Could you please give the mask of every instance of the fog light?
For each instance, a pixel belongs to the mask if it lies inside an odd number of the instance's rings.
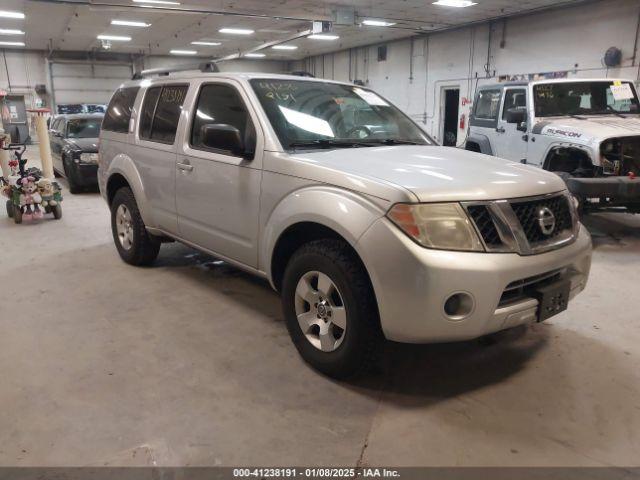
[[[474,306],[474,302],[473,298],[470,294],[463,292],[459,292],[448,297],[444,304],[444,312],[446,316],[453,320],[462,320],[472,313]]]

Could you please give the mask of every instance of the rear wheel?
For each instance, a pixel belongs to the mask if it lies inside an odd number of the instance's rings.
[[[11,200],[7,200],[6,203],[6,208],[7,214],[9,218],[13,218],[14,214],[14,206],[12,201]]]
[[[15,224],[21,224],[22,222],[22,211],[20,207],[14,207],[13,212],[13,217]]]
[[[362,264],[346,243],[336,240],[319,240],[304,245],[293,255],[285,270],[282,292],[283,308],[288,330],[295,345],[303,359],[319,371],[335,378],[348,378],[361,374],[374,364],[382,346],[382,337],[375,298],[368,276]]]
[[[157,258],[161,243],[159,239],[147,232],[132,191],[126,186],[117,191],[111,204],[112,230],[115,245],[122,259],[127,263],[138,266],[149,265]]]

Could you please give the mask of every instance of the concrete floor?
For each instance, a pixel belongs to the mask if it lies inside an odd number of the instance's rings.
[[[278,296],[264,283],[180,245],[165,245],[155,267],[134,269],[120,261],[112,244],[107,207],[96,192],[65,196],[63,219],[16,226],[0,212],[0,465],[246,465],[533,466],[640,465],[640,316],[637,297],[640,280],[640,216],[601,214],[587,219],[596,247],[590,284],[565,313],[543,324],[500,334],[497,341],[429,346],[390,346],[383,370],[357,382],[339,383],[323,377],[301,362],[289,340],[282,318]]]

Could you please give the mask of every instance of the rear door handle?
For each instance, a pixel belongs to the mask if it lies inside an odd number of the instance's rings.
[[[177,168],[182,171],[189,172],[193,171],[194,167],[188,163],[177,163]]]
[[[501,133],[505,133],[505,131],[506,131],[504,127],[498,127],[497,129],[496,127],[496,132]]]

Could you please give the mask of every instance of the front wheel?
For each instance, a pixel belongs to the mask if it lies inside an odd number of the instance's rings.
[[[319,240],[304,245],[293,255],[285,270],[282,292],[283,310],[288,330],[295,346],[304,360],[318,370],[332,377],[342,379],[357,376],[373,366],[382,346],[382,337],[375,297],[367,274],[363,265],[347,244],[337,240]]]
[[[6,208],[7,214],[9,218],[13,218],[14,214],[14,206],[12,201],[11,200],[7,200],[6,203]]]
[[[125,262],[135,266],[149,265],[157,258],[161,243],[159,239],[148,233],[140,213],[132,191],[126,186],[117,191],[111,204],[111,222],[114,241],[119,254]]]
[[[62,209],[60,204],[59,203],[54,206],[50,207],[49,207],[51,212],[52,212],[55,219],[58,220],[62,218]]]
[[[14,205],[13,213],[13,217],[15,224],[21,224],[23,219],[22,211],[20,207],[15,207]]]

